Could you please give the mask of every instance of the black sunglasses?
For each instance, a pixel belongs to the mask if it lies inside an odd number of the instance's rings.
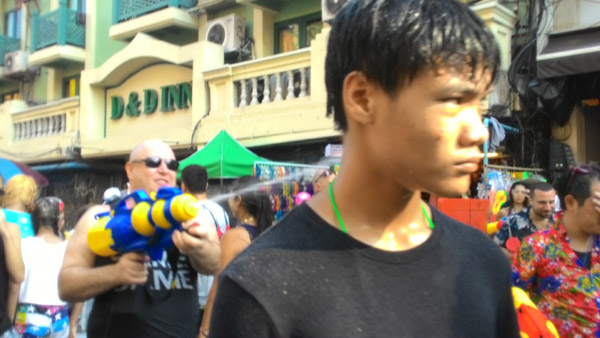
[[[326,177],[330,176],[333,172],[331,170],[327,169],[324,169],[319,175],[313,179],[313,183],[314,181],[315,183],[319,180],[324,177]]]
[[[129,162],[134,163],[138,163],[142,162],[149,168],[158,168],[161,164],[162,161],[164,161],[166,166],[169,170],[176,171],[179,167],[179,163],[177,160],[173,159],[161,159],[160,157],[152,156],[147,158],[138,160],[133,160]]]

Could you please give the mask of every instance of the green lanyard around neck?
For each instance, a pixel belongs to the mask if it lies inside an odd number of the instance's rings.
[[[334,198],[333,191],[333,185],[334,181],[332,181],[329,185],[329,194],[332,206],[336,215],[338,222],[340,225],[341,230],[345,233],[347,233],[347,230],[342,219],[338,208]],[[427,213],[423,205],[424,204],[421,204],[421,208],[424,215],[431,229],[434,229],[434,224]]]

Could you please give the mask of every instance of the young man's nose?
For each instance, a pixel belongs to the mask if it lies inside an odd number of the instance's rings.
[[[479,106],[471,106],[465,108],[461,113],[464,119],[464,123],[463,130],[460,141],[462,146],[480,145],[484,143],[488,138],[489,134],[488,128],[486,128],[479,113]]]

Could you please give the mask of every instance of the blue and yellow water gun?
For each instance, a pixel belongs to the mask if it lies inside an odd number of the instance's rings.
[[[195,197],[188,194],[182,194],[180,189],[173,187],[165,187],[159,189],[155,195],[150,196],[142,190],[138,190],[127,196],[116,205],[114,210],[96,215],[97,221],[88,231],[88,245],[93,252],[100,256],[109,257],[124,253],[136,251],[146,251],[152,260],[160,259],[164,250],[173,246],[171,236],[174,229],[181,229],[181,223],[193,219],[198,213],[199,208]]]

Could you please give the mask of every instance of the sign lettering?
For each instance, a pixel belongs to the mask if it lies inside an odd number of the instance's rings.
[[[160,112],[169,112],[189,108],[192,103],[192,89],[191,82],[183,82],[178,84],[165,86],[161,87],[160,94],[155,90],[151,89],[143,89],[143,98],[136,92],[130,92],[126,105],[122,97],[116,96],[111,96],[111,120],[119,120],[124,114],[131,117],[137,117],[142,113],[146,115],[154,114],[160,103]]]

